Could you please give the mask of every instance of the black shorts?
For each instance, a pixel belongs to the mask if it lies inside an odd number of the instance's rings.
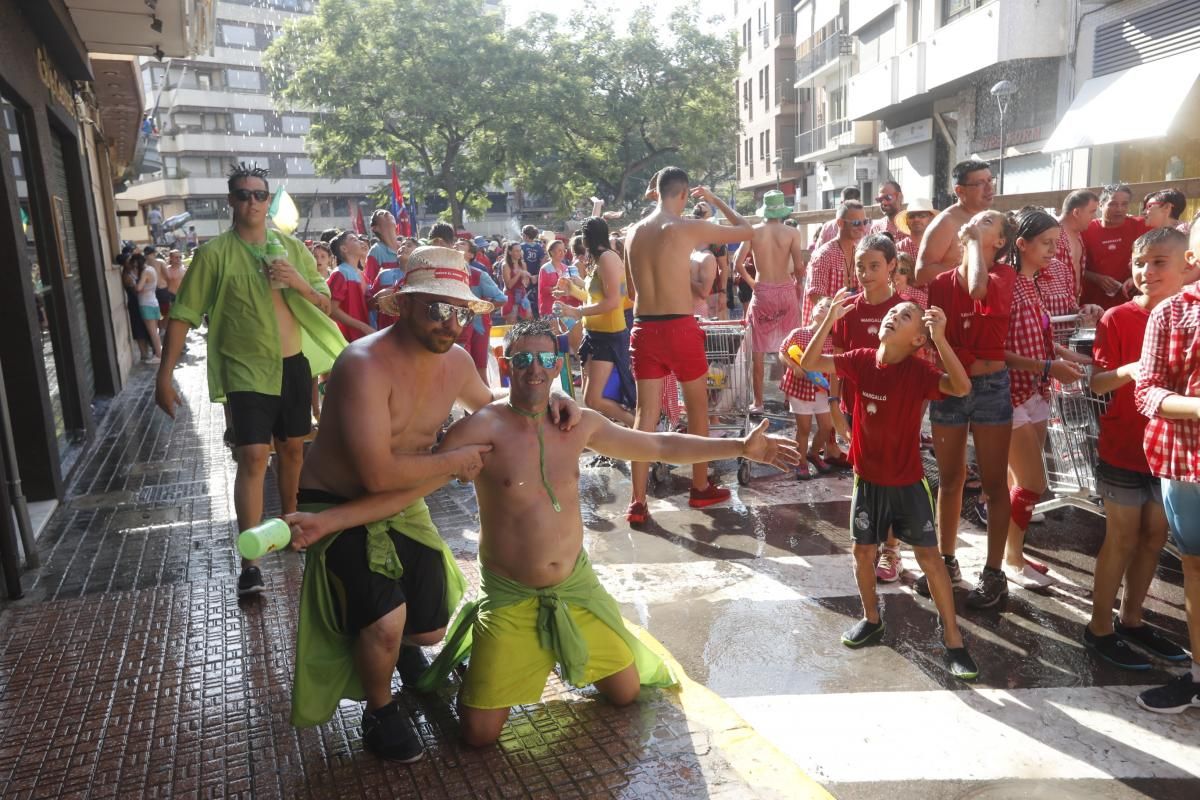
[[[280,440],[307,436],[311,431],[312,410],[311,389],[312,376],[308,361],[302,353],[283,359],[283,370],[281,392],[278,396],[245,391],[229,392],[227,398],[230,415],[230,427],[234,446],[268,444],[273,437]]]
[[[903,486],[881,486],[862,479],[856,474],[851,509],[851,533],[856,544],[868,545],[885,543],[890,527],[898,539],[914,547],[937,546],[933,496],[926,480]]]
[[[366,551],[367,531],[364,526],[345,529],[325,551],[325,565],[336,612],[343,622],[343,630],[354,635],[401,605],[407,605],[404,631],[406,635],[426,633],[444,628],[450,620],[445,598],[446,591],[445,570],[441,553],[393,530],[388,530],[404,570],[399,582],[369,570]],[[345,499],[318,490],[299,489],[298,503],[346,503]]]

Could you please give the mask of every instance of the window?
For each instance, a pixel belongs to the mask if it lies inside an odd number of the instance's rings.
[[[942,0],[942,25],[946,24],[976,8],[980,7],[991,0]]]
[[[315,173],[312,161],[307,157],[287,157],[285,160],[285,170],[287,175],[314,175]]]
[[[363,176],[383,176],[388,174],[387,166],[385,161],[381,159],[364,159],[359,161],[359,174]]]
[[[764,95],[765,99],[764,106],[765,110],[769,111],[771,106],[770,66],[766,66],[763,71]]]
[[[226,83],[230,89],[249,91],[260,91],[262,87],[260,74],[257,70],[249,69],[235,69],[231,68],[226,70]]]
[[[760,69],[757,76],[758,78],[758,95],[759,99],[762,99],[764,95],[764,77],[763,70]]]
[[[767,163],[766,171],[770,173],[772,162],[771,137],[770,130],[764,131],[764,143],[763,150],[764,158]]]
[[[185,210],[191,213],[193,218],[198,220],[223,218],[226,214],[227,206],[224,198],[190,198],[185,200]]]
[[[226,46],[255,47],[257,40],[255,29],[247,26],[227,24],[224,23],[220,25],[222,44]]]
[[[211,114],[213,113],[205,113],[202,116],[201,128],[206,131],[228,132],[228,116],[223,113]]]
[[[264,133],[266,129],[264,115],[257,113],[233,113],[233,127],[235,132],[250,133]]]
[[[311,122],[310,118],[305,116],[283,115],[281,118],[281,129],[284,134],[297,135],[304,135],[308,133],[311,126]]]

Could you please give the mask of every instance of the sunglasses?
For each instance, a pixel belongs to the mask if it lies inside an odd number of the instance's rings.
[[[890,194],[882,194],[875,197],[876,202],[882,202],[886,201],[889,202],[893,200],[894,196]]]
[[[252,198],[259,202],[266,202],[269,196],[269,192],[265,190],[249,190],[240,188],[232,191],[231,194],[238,202],[247,202]]]
[[[460,327],[466,326],[475,317],[475,312],[468,308],[456,306],[445,302],[427,302],[427,308],[428,318],[432,321],[442,323],[454,318]]]
[[[515,369],[525,369],[530,367],[534,363],[535,356],[543,368],[549,370],[555,368],[559,358],[559,354],[555,352],[542,351],[535,353],[526,351],[522,351],[505,357]]]
[[[845,220],[844,218],[844,222],[851,227],[856,228],[864,226],[870,224],[870,220],[862,219],[864,220]]]

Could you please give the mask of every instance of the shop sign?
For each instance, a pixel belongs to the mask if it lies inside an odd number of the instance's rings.
[[[912,145],[931,140],[933,136],[933,121],[931,117],[910,124],[888,129],[881,129],[879,136],[878,150],[884,151]]]
[[[76,118],[74,95],[70,82],[65,79],[55,66],[43,47],[39,46],[37,50],[38,72],[43,83],[47,88],[51,96],[72,118]]]

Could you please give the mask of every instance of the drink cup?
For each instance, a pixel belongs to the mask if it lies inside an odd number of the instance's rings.
[[[280,289],[287,288],[287,284],[281,281],[271,278],[269,270],[269,266],[278,260],[286,260],[288,255],[285,246],[273,236],[268,242],[266,253],[266,260],[264,268],[267,272],[267,276],[272,289]]]
[[[241,533],[238,538],[238,548],[242,557],[248,560],[257,560],[269,552],[286,549],[292,539],[289,525],[281,519],[275,518],[265,521]]]

